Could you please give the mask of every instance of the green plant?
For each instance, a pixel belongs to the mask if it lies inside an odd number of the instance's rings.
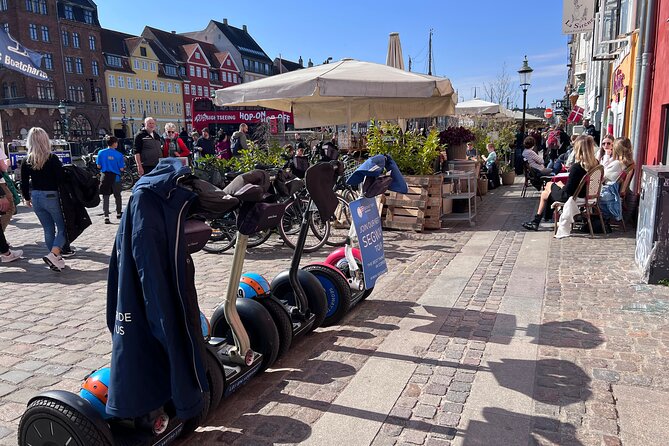
[[[438,156],[441,149],[438,132],[434,130],[429,133],[427,137],[411,132],[403,133],[397,125],[389,123],[377,123],[372,120],[367,136],[367,147],[370,155],[387,154],[391,156],[397,164],[401,172],[406,175],[429,175],[433,173],[433,162]]]
[[[664,286],[669,286],[669,279],[662,279],[658,281],[658,284]]]
[[[506,162],[501,162],[500,165],[499,170],[501,174],[505,174],[509,173],[514,172],[514,168],[512,167],[510,163]]]

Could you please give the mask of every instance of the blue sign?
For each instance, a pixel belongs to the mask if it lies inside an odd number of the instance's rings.
[[[22,45],[2,28],[0,28],[0,65],[11,70],[17,71],[27,76],[41,80],[49,80],[48,74],[40,69],[42,54],[28,49]]]
[[[363,271],[365,286],[368,289],[373,288],[378,277],[387,272],[387,267],[384,255],[384,250],[382,228],[381,220],[375,199],[371,198],[361,198],[350,203],[350,207],[353,223],[357,233],[363,266]]]
[[[20,152],[16,153],[9,153],[10,164],[13,171],[19,168],[19,162],[27,157],[27,152]],[[70,151],[53,151],[52,153],[56,154],[60,160],[63,165],[68,165],[72,164],[72,157]]]

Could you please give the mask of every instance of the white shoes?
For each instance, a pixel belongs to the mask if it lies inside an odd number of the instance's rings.
[[[7,263],[12,262],[21,258],[22,258],[23,252],[22,250],[11,250],[5,255],[1,255],[0,253],[0,262],[3,263]]]
[[[58,272],[62,271],[65,267],[65,262],[61,256],[55,255],[52,251],[48,255],[42,258],[45,263],[54,271],[58,271]]]

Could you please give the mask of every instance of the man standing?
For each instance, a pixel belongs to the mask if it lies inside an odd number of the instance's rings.
[[[138,132],[134,139],[134,145],[133,150],[139,175],[142,176],[149,173],[154,169],[162,155],[162,144],[160,135],[155,131],[156,127],[156,123],[154,117],[147,117],[144,121],[144,128]]]
[[[206,127],[202,129],[202,135],[198,141],[198,145],[201,156],[215,156],[215,143],[214,138],[211,137],[209,133],[209,129]]]
[[[246,133],[248,132],[248,127],[246,123],[241,123],[238,131],[234,132],[231,138],[231,148],[233,156],[238,156],[241,150],[248,150],[248,145]]]

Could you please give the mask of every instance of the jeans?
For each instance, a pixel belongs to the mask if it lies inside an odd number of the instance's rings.
[[[121,194],[122,184],[120,181],[112,183],[112,191],[115,201],[116,210],[116,214],[119,215],[122,213],[122,201]],[[109,216],[110,195],[103,195],[103,212],[105,217]]]
[[[47,249],[50,251],[55,247],[62,249],[66,242],[65,224],[60,204],[59,195],[57,191],[50,191],[32,190],[31,197],[34,211],[43,227]]]

